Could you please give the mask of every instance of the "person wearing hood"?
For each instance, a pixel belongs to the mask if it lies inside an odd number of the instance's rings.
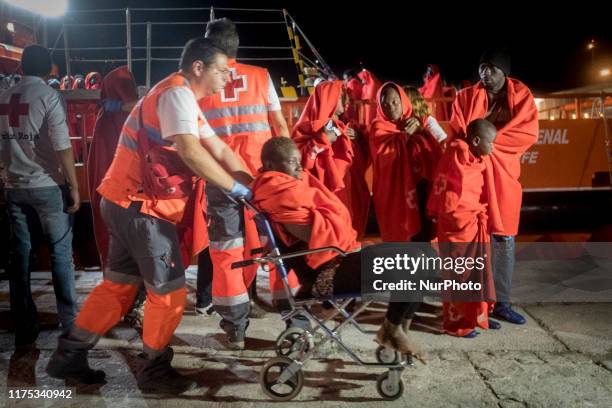
[[[347,93],[341,81],[326,81],[315,88],[315,92],[310,96],[302,113],[292,132],[292,138],[300,150],[303,168],[324,184],[328,189],[336,194],[349,210],[353,223],[353,227],[357,230],[360,237],[364,235],[369,205],[369,193],[365,179],[366,160],[357,139],[359,135],[352,127],[345,125],[340,118],[344,112],[344,108],[347,102]]]
[[[372,190],[376,215],[383,242],[396,242],[409,241],[421,231],[419,204],[424,201],[417,192],[417,184],[422,180],[431,180],[433,172],[441,154],[441,148],[438,141],[426,133],[420,119],[415,117],[412,104],[403,89],[395,83],[387,82],[380,88],[377,99],[377,116],[370,128],[368,137],[373,170],[373,181]]]
[[[449,138],[465,138],[468,124],[477,119],[486,119],[496,127],[497,133],[491,158],[493,173],[487,188],[496,190],[497,204],[489,207],[489,217],[493,246],[493,268],[497,301],[492,315],[515,324],[525,324],[525,318],[511,308],[510,304],[512,276],[514,267],[514,238],[518,232],[522,195],[522,188],[519,180],[520,174],[520,157],[537,141],[538,131],[538,113],[532,93],[527,86],[518,80],[510,77],[510,57],[504,50],[490,50],[483,53],[480,59],[478,69],[480,81],[474,85],[461,90],[453,104]]]
[[[445,98],[445,86],[438,66],[434,64],[429,64],[427,68],[426,72],[423,78],[424,84],[419,90],[425,99],[430,100],[433,98]],[[435,101],[435,103],[429,101],[430,107],[436,119],[440,121],[447,121],[450,117],[450,103],[439,101]]]
[[[102,267],[104,267],[107,258],[109,237],[106,225],[103,220],[100,211],[100,203],[101,197],[97,190],[113,160],[122,127],[138,98],[137,87],[133,76],[126,65],[109,72],[101,82],[101,105],[95,125],[93,138],[89,153],[87,171],[89,193],[93,216],[94,233]]]

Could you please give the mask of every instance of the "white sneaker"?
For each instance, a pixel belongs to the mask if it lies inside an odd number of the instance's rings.
[[[211,303],[210,305],[203,307],[195,307],[195,311],[196,315],[209,316],[215,313],[214,307]]]

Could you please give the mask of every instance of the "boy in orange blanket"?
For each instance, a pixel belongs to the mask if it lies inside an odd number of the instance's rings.
[[[501,328],[499,323],[488,319],[488,314],[494,303],[486,302],[492,297],[493,283],[489,259],[490,234],[487,214],[489,203],[495,203],[494,191],[487,189],[486,179],[492,177],[490,159],[496,134],[495,126],[486,120],[478,119],[471,122],[467,128],[467,139],[455,139],[450,142],[438,167],[433,190],[427,208],[437,221],[439,243],[451,243],[450,251],[452,255],[471,258],[486,257],[485,267],[481,271],[475,267],[464,272],[463,276],[482,284],[483,289],[480,294],[483,301],[459,302],[453,295],[449,301],[444,301],[444,332],[454,336],[472,338],[477,335],[476,327],[496,329]]]
[[[289,253],[298,250],[334,246],[350,253],[343,257],[334,252],[313,253],[305,257],[288,259],[286,263],[298,276],[302,286],[300,291],[318,297],[361,292],[361,260],[359,251],[361,246],[356,240],[356,231],[352,228],[350,214],[338,197],[327,188],[315,177],[302,169],[300,152],[292,140],[284,138],[272,138],[265,143],[262,150],[263,171],[257,176],[252,186],[254,195],[252,201],[259,210],[265,212],[271,222],[276,236]],[[389,306],[385,320],[377,335],[379,343],[403,353],[421,358],[421,352],[407,333],[418,303],[392,302]]]

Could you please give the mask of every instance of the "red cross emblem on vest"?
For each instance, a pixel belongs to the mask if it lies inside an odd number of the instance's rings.
[[[231,77],[230,80],[222,91],[221,94],[221,102],[234,102],[239,100],[239,93],[247,91],[247,79],[246,75],[237,75],[235,68],[229,68]]]
[[[19,103],[20,98],[22,94],[13,94],[8,104],[0,104],[0,116],[9,116],[9,126],[17,128],[20,126],[19,116],[27,116],[29,112],[29,104],[23,104]]]

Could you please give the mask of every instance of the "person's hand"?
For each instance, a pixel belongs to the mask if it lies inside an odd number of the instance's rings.
[[[70,215],[75,213],[79,210],[81,203],[80,195],[77,187],[69,187],[69,193],[71,204],[67,207],[67,211]]]
[[[330,143],[330,144],[335,142],[338,139],[340,132],[336,127],[334,122],[333,119],[329,119],[327,123],[323,128],[324,133]]]
[[[345,131],[346,136],[350,138],[352,140],[357,139],[359,135],[355,130],[349,127],[347,127]]]
[[[229,196],[235,199],[244,199],[249,200],[251,199],[253,195],[251,190],[247,187],[240,183],[236,181],[235,181],[233,186],[231,190],[228,194],[229,194]]]
[[[417,118],[413,117],[410,117],[406,122],[404,126],[404,130],[407,134],[411,136],[421,127],[420,123]]]
[[[337,140],[338,136],[333,131],[325,129],[324,132],[330,144],[335,142]]]

